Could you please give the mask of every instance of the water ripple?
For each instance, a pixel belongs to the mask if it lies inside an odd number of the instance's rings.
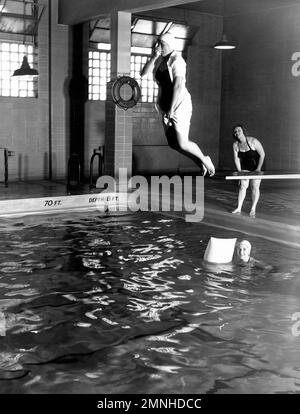
[[[212,232],[217,237],[226,236],[225,231],[156,215],[141,214],[118,217],[91,215],[87,217],[82,216],[21,219],[16,222],[7,220],[0,224],[2,235],[0,243],[0,327],[1,347],[0,365],[1,393],[51,393],[68,392],[122,393],[149,392],[159,393],[246,392],[299,392],[300,376],[297,338],[292,335],[292,314],[299,311],[299,277],[298,252],[290,248],[251,238],[254,256],[267,262],[271,252],[275,270],[268,272],[234,265],[215,265],[204,263],[202,259],[206,245]]]

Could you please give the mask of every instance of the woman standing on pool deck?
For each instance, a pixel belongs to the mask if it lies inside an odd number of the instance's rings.
[[[265,153],[262,145],[258,139],[248,136],[248,135],[242,125],[236,125],[233,130],[233,135],[236,140],[233,145],[233,149],[234,161],[238,172],[261,171],[265,156]],[[260,187],[261,179],[250,179],[250,183],[252,192],[252,206],[249,215],[255,218],[256,208],[260,195]],[[240,214],[249,184],[249,179],[241,179],[238,197],[238,207],[231,213],[236,214]]]
[[[147,75],[152,72],[159,87],[158,104],[162,117],[165,134],[170,147],[189,157],[201,167],[204,176],[208,172],[209,176],[213,176],[215,172],[214,166],[209,156],[205,156],[197,144],[189,140],[190,121],[192,113],[192,104],[191,97],[185,85],[186,79],[186,64],[180,53],[175,51],[175,37],[170,33],[165,33],[159,37],[158,42],[150,59],[141,71],[141,76]]]

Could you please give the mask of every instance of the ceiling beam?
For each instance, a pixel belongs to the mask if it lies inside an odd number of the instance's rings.
[[[100,0],[59,0],[58,20],[60,24],[72,25],[94,19],[101,15],[108,14],[114,11],[122,11],[134,13],[158,9],[191,3],[193,0]]]

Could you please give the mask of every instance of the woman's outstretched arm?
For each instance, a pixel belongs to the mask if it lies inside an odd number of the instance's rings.
[[[142,69],[141,72],[141,77],[143,77],[149,75],[149,73],[152,73],[154,69],[156,61],[160,55],[160,51],[159,48],[155,48],[150,58],[146,63]]]
[[[233,153],[234,161],[236,168],[238,172],[241,172],[241,165],[240,160],[238,156],[238,148],[237,143],[234,143],[233,146]]]
[[[258,163],[256,170],[257,171],[261,171],[261,167],[262,167],[265,156],[265,154],[264,149],[262,145],[258,139],[254,138],[253,141],[254,146],[260,157]]]

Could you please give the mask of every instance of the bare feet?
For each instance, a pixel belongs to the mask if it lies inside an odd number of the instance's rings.
[[[212,162],[210,157],[208,156],[205,157],[205,162],[203,164],[204,168],[205,166],[207,170],[210,177],[214,176],[215,172],[215,168]]]
[[[238,208],[236,208],[233,212],[232,210],[232,214],[235,214],[240,215],[241,214],[241,210]]]
[[[204,165],[203,163],[202,165],[202,176],[205,177],[207,173],[208,170],[207,169]]]
[[[256,214],[255,210],[251,210],[249,214],[249,216],[255,218]]]
[[[163,116],[163,121],[166,126],[172,126],[172,121],[165,113]]]

